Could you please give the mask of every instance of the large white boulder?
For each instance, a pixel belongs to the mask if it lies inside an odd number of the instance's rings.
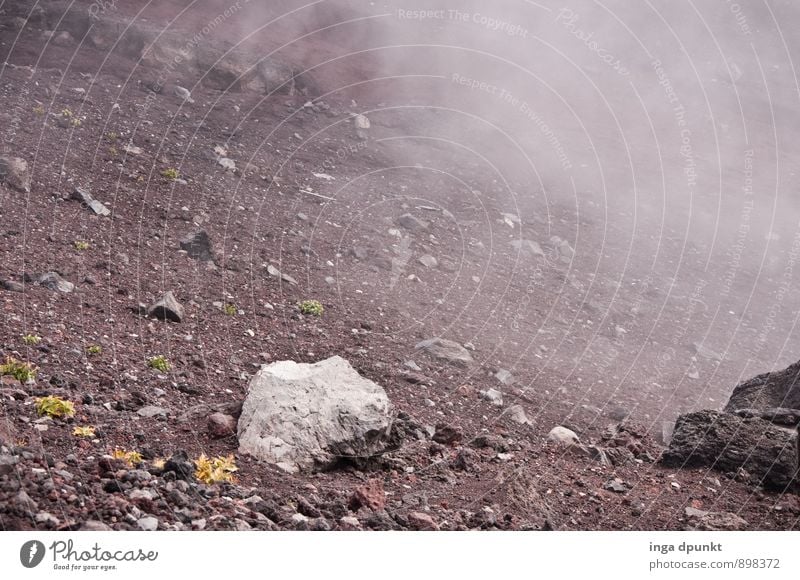
[[[342,357],[335,356],[313,364],[283,361],[264,366],[251,381],[238,426],[239,451],[272,463],[290,472],[328,468],[345,458],[364,458],[373,456],[386,448],[394,416],[392,406],[383,388],[362,376]]]

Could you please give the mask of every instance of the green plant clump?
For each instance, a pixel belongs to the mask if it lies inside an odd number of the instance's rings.
[[[238,470],[233,456],[209,458],[203,453],[195,462],[196,471],[194,472],[197,479],[208,485],[212,485],[218,483],[235,483],[234,473]]]
[[[159,355],[151,358],[148,362],[148,366],[160,372],[164,373],[168,372],[170,368],[170,364],[164,356]]]
[[[8,358],[5,364],[0,365],[0,375],[8,375],[12,376],[21,382],[25,383],[36,378],[37,369],[29,363],[18,361],[13,358]]]
[[[315,300],[305,300],[299,304],[299,308],[301,313],[305,315],[322,316],[324,310],[323,306],[319,301]]]
[[[96,355],[102,353],[102,347],[99,345],[92,345],[88,347],[87,346],[86,352],[91,355]]]
[[[180,175],[177,169],[173,168],[169,168],[162,170],[161,175],[165,178],[173,181],[178,179]]]
[[[31,334],[27,334],[22,337],[25,344],[30,346],[39,344],[41,341],[41,337]]]
[[[132,450],[131,451],[119,448],[115,448],[111,454],[114,459],[120,459],[126,462],[130,467],[134,467],[142,463],[143,459],[142,455],[138,451]]]
[[[48,416],[54,418],[72,417],[75,413],[74,405],[71,401],[65,400],[55,396],[48,396],[36,399],[36,409],[39,416]]]
[[[89,247],[89,243],[85,241],[77,240],[74,243],[75,248],[80,251],[84,251],[88,249]]]
[[[237,314],[238,310],[234,304],[227,303],[223,308],[223,310],[226,315],[233,316]]]

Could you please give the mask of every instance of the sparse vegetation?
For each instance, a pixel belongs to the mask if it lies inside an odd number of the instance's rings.
[[[24,344],[31,346],[39,344],[41,341],[41,337],[31,334],[27,334],[22,337]]]
[[[41,105],[36,105],[33,109],[34,113],[39,116],[44,115],[45,111],[44,107]]]
[[[92,345],[88,347],[87,346],[86,353],[90,355],[97,355],[102,353],[102,347],[99,345]]]
[[[74,403],[55,396],[48,396],[36,399],[36,409],[39,416],[48,416],[52,418],[66,418],[74,416],[75,412]]]
[[[74,113],[68,108],[64,108],[61,112],[61,116],[63,120],[67,121],[68,124],[73,127],[78,127],[82,124],[80,119],[74,115]]]
[[[10,357],[6,359],[6,364],[0,365],[0,375],[8,375],[12,376],[21,382],[25,383],[36,378],[37,370],[31,363],[19,361]]]
[[[174,168],[168,168],[161,171],[161,175],[165,178],[172,181],[177,180],[180,176],[178,170]]]
[[[304,300],[299,305],[300,312],[305,315],[322,316],[324,310],[323,306],[319,301],[315,300]]]
[[[167,359],[164,356],[161,355],[150,358],[148,362],[148,366],[160,372],[165,373],[169,371],[170,365]]]
[[[114,143],[118,141],[119,135],[115,132],[111,131],[106,134],[106,137],[109,142]]]
[[[76,426],[73,431],[73,435],[77,437],[91,438],[95,438],[96,434],[94,426]]]
[[[137,451],[130,451],[118,448],[115,448],[111,454],[114,459],[120,459],[125,461],[129,466],[134,467],[142,463],[143,459],[141,454]]]
[[[226,315],[232,316],[236,315],[238,311],[237,307],[234,304],[228,303],[224,305],[223,310]]]
[[[235,482],[234,473],[238,470],[233,455],[225,457],[218,457],[210,459],[203,453],[195,462],[196,469],[195,474],[197,479],[208,485],[219,483],[231,483]]]
[[[85,241],[77,240],[74,242],[74,246],[77,250],[82,251],[86,251],[89,247],[89,243]]]

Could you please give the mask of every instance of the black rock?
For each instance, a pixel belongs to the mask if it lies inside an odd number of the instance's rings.
[[[180,304],[171,291],[167,291],[161,299],[152,305],[148,310],[148,315],[152,317],[160,320],[176,322],[181,322],[185,315],[183,306]]]
[[[182,250],[186,251],[189,257],[203,261],[209,261],[213,260],[213,253],[211,241],[208,233],[203,230],[188,234],[180,242],[180,246]]]
[[[761,411],[778,408],[800,410],[800,361],[782,370],[761,374],[736,386],[724,410],[728,412],[744,409],[753,409]]]
[[[120,493],[124,491],[123,486],[121,482],[115,479],[110,479],[103,483],[103,490],[108,493]]]
[[[446,445],[457,443],[463,439],[463,432],[460,428],[442,424],[437,424],[434,434],[432,438],[435,442]]]
[[[24,291],[24,287],[21,283],[9,280],[2,280],[0,283],[0,288],[10,292],[17,292],[21,293]]]
[[[172,455],[172,457],[164,464],[164,473],[174,473],[178,480],[193,481],[194,479],[195,466],[188,458],[186,451],[178,451]]]
[[[683,415],[678,418],[669,447],[660,459],[663,464],[672,467],[708,467],[724,472],[737,472],[741,467],[752,475],[756,482],[765,486],[782,490],[788,487],[798,488],[797,474],[798,468],[798,432],[776,426],[760,418],[745,418],[732,414],[706,410]]]

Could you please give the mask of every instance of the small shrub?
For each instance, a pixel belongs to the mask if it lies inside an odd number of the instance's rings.
[[[161,173],[162,177],[167,179],[173,181],[178,179],[180,175],[177,169],[173,168],[166,168]]]
[[[232,316],[236,315],[238,311],[235,305],[233,304],[227,303],[223,308],[224,313],[229,316]]]
[[[66,121],[70,126],[75,127],[80,127],[82,123],[80,119],[74,115],[74,113],[68,108],[64,108],[61,112],[62,119]]]
[[[323,306],[319,301],[315,300],[305,300],[299,304],[299,308],[301,313],[305,315],[322,316],[324,310]]]
[[[77,240],[74,242],[74,246],[77,250],[82,251],[86,251],[89,247],[89,243],[84,241]]]
[[[92,345],[88,347],[87,346],[86,353],[90,355],[97,355],[102,353],[102,347],[99,345]]]
[[[168,372],[170,368],[170,364],[164,356],[159,355],[151,358],[148,362],[148,366],[160,372],[164,373]]]
[[[106,134],[106,137],[109,142],[113,143],[117,142],[119,135],[115,132],[111,131]]]
[[[233,455],[226,457],[218,457],[210,459],[203,453],[195,462],[196,469],[195,474],[197,479],[208,485],[225,482],[229,483],[233,483],[235,479],[233,474],[238,470]]]
[[[155,469],[159,470],[163,470],[167,461],[163,458],[155,458],[151,463],[151,464]]]
[[[29,363],[18,361],[16,359],[8,357],[4,365],[0,365],[0,375],[8,375],[12,376],[21,382],[25,383],[36,378],[37,369]]]
[[[119,448],[115,448],[111,454],[114,459],[120,459],[125,461],[129,466],[134,467],[142,463],[143,459],[140,453],[136,451],[129,451]]]
[[[39,105],[38,105],[33,108],[33,112],[37,115],[40,116],[44,114],[45,110],[43,106]]]
[[[47,396],[45,397],[36,399],[36,409],[39,416],[48,416],[52,418],[66,418],[74,416],[75,412],[74,405],[71,401],[65,400],[55,396]]]
[[[76,426],[73,431],[73,435],[79,437],[91,438],[95,438],[96,435],[94,426]]]
[[[22,337],[24,344],[31,346],[39,344],[41,341],[41,337],[31,334],[27,334]]]

